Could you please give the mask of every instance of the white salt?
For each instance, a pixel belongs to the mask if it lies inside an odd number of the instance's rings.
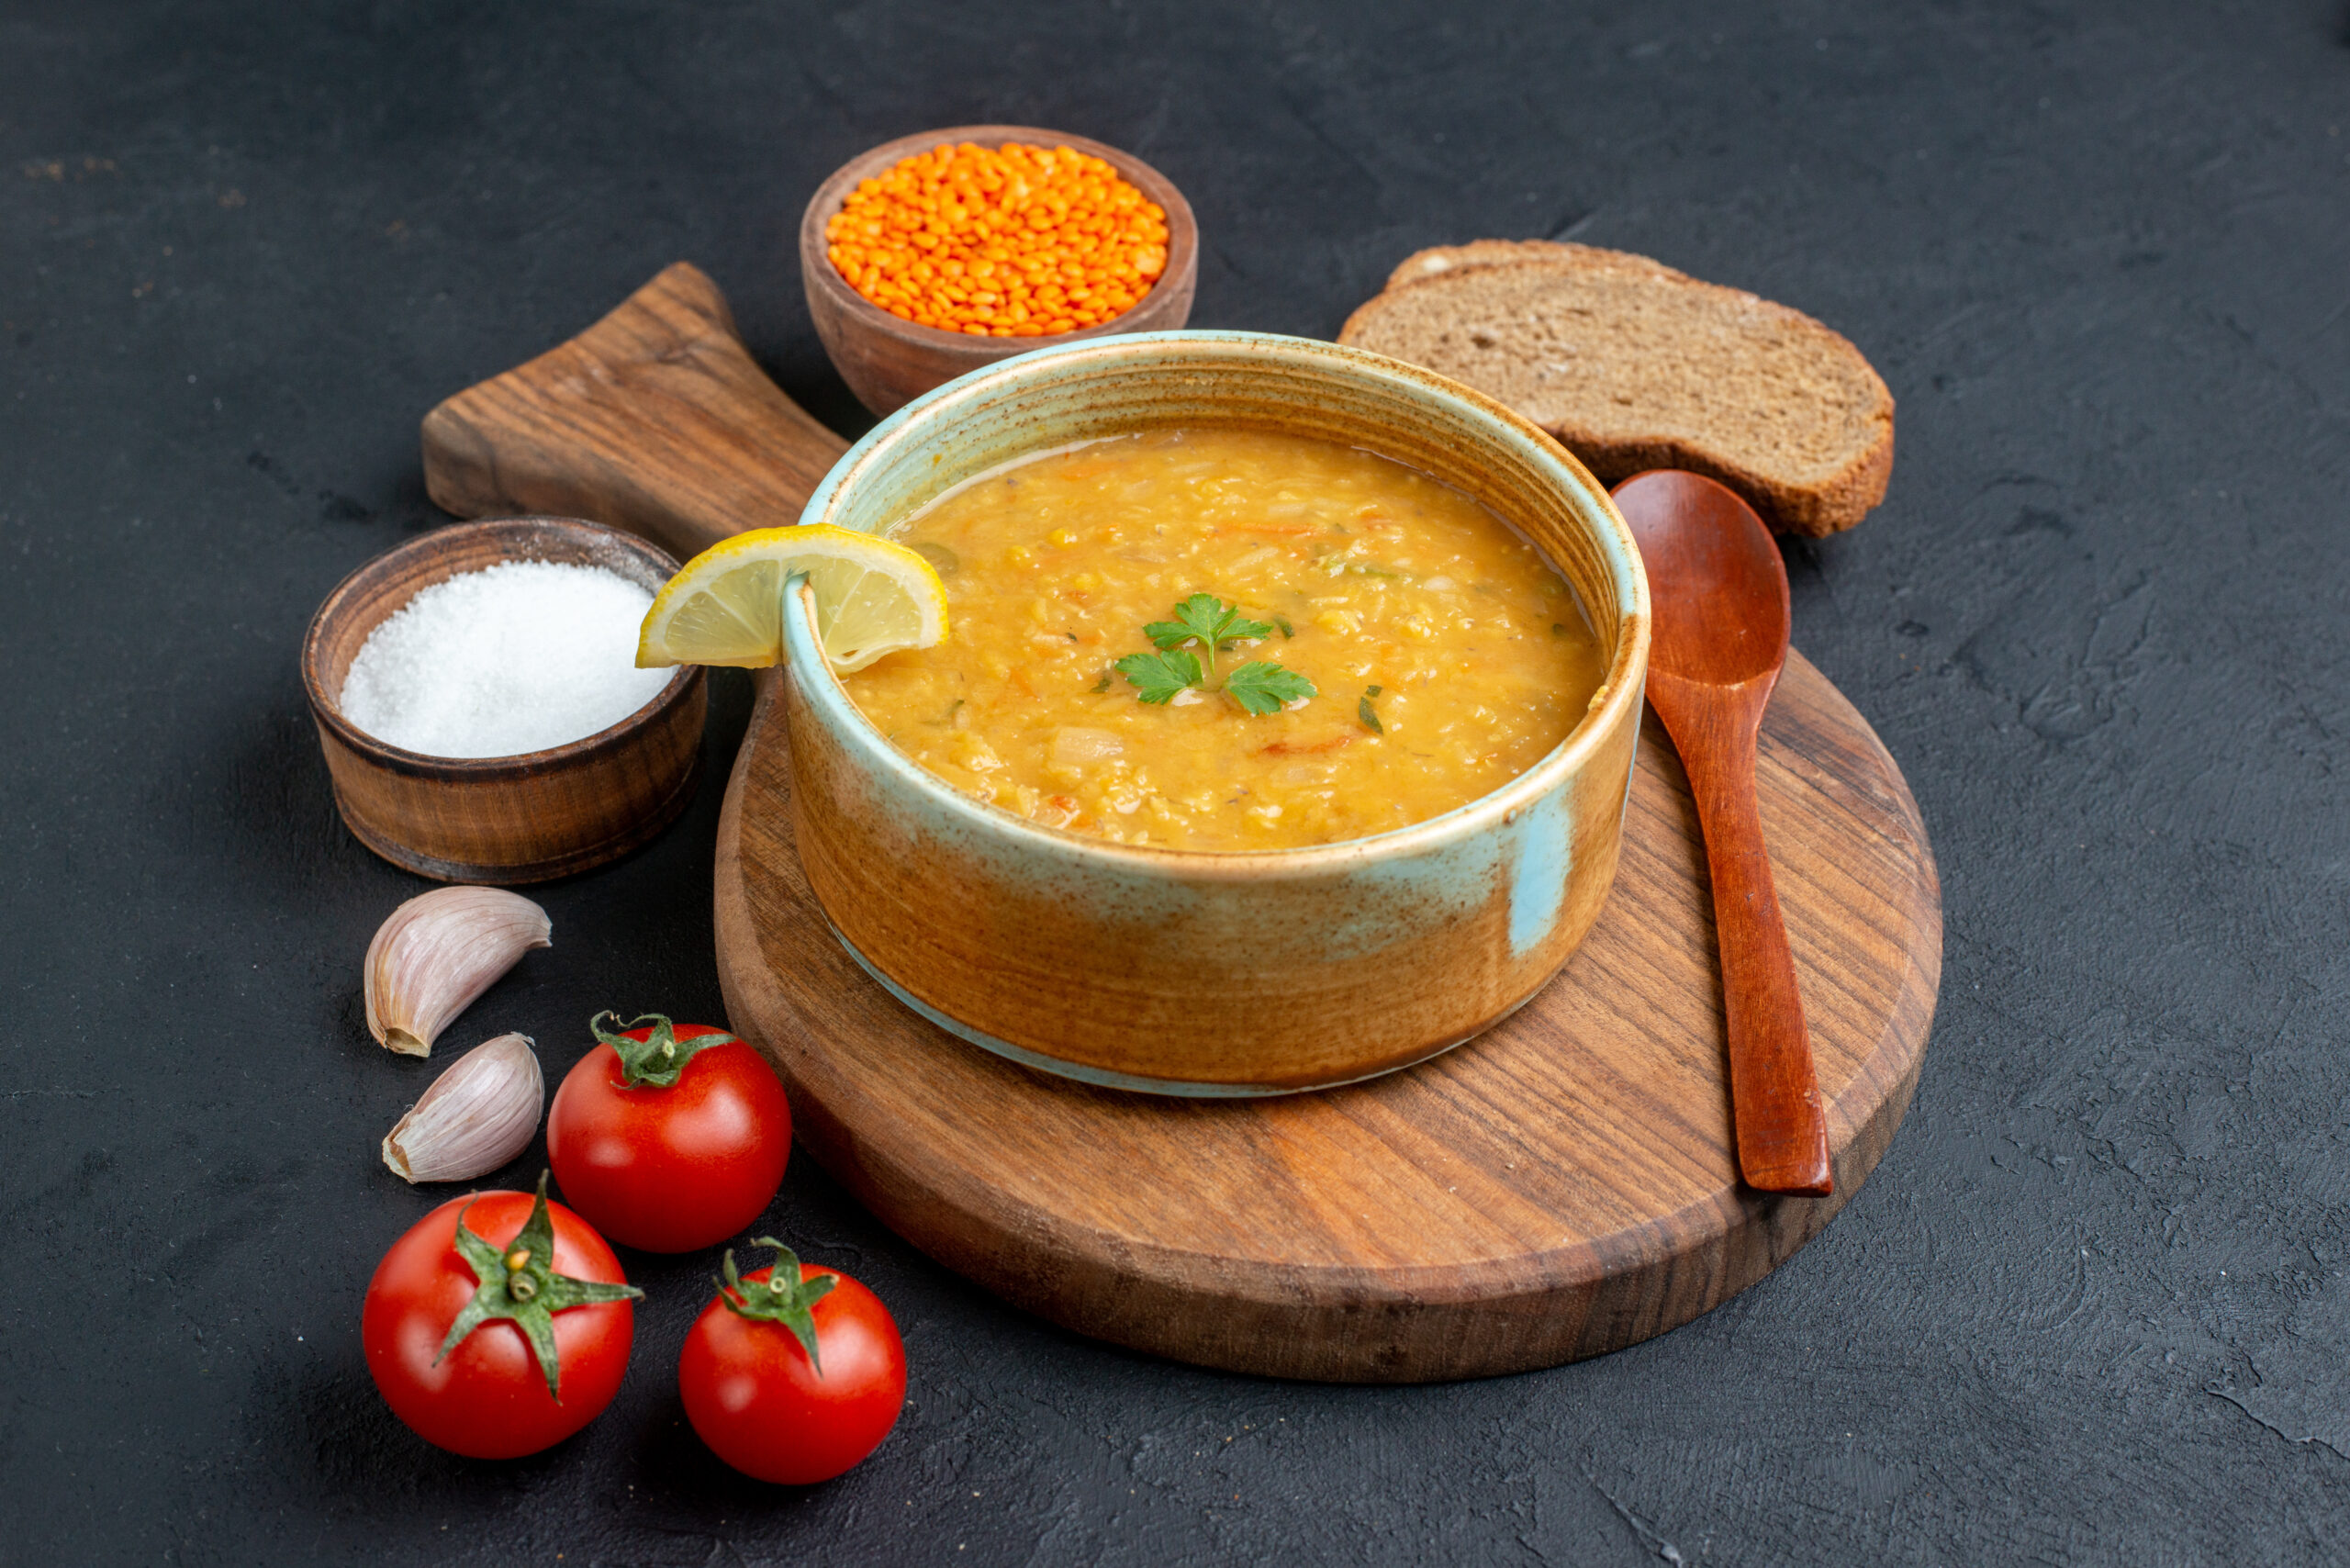
[[[506,756],[560,745],[597,734],[646,705],[672,676],[668,669],[639,670],[633,663],[640,625],[652,601],[651,592],[602,567],[541,562],[510,562],[457,576],[424,589],[374,630],[349,668],[339,700],[345,716],[363,731],[395,747],[442,757]]]

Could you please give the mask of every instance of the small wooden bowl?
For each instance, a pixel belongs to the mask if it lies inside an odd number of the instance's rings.
[[[656,592],[678,566],[676,560],[641,538],[600,524],[553,516],[458,523],[414,539],[359,566],[327,597],[309,623],[302,656],[306,689],[343,820],[363,844],[395,865],[438,880],[503,885],[551,879],[610,861],[645,844],[684,811],[699,780],[707,696],[701,668],[682,666],[647,705],[604,731],[561,746],[505,757],[446,759],[394,747],[360,730],[341,711],[339,699],[349,667],[373,630],[422,589],[453,577],[507,561],[530,560],[599,566]]]
[[[1046,346],[1120,334],[1176,330],[1187,324],[1195,287],[1198,251],[1196,220],[1185,197],[1162,174],[1135,156],[1088,139],[1032,127],[978,124],[901,137],[846,162],[820,186],[803,214],[799,247],[808,303],[820,337],[845,381],[871,411],[881,417],[949,380],[1011,356]],[[1164,210],[1169,233],[1167,265],[1160,277],[1132,309],[1095,327],[1039,337],[977,337],[903,321],[863,297],[840,274],[828,258],[825,228],[857,185],[916,153],[966,141],[991,149],[1011,142],[1068,147],[1107,162]]]

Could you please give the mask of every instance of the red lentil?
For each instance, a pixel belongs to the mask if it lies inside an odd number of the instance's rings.
[[[971,335],[1032,338],[1102,324],[1134,308],[1166,269],[1169,235],[1165,211],[1104,161],[1062,147],[1010,143],[993,150],[966,142],[916,154],[860,183],[827,226],[828,256],[844,279],[871,302],[904,320]]]

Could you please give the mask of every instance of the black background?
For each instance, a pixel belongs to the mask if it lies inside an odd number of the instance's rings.
[[[2350,1558],[2350,16],[2337,0],[2271,4],[1058,5],[5,4],[0,6],[0,1562],[2300,1562]],[[1809,310],[1861,344],[1899,398],[1900,453],[1888,503],[1852,534],[1789,548],[1797,644],[1857,702],[1905,767],[1938,849],[1949,920],[1942,1008],[1909,1122],[1842,1218],[1774,1277],[1681,1332],[1591,1364],[1407,1391],[1279,1384],[1160,1363],[1068,1335],[1003,1307],[889,1236],[802,1159],[767,1224],[876,1288],[905,1329],[913,1394],[896,1435],[847,1479],[800,1493],[737,1480],[682,1428],[671,1368],[715,1258],[627,1259],[647,1290],[629,1385],[586,1434],[532,1461],[472,1464],[427,1450],[383,1410],[358,1352],[359,1296],[382,1249],[433,1202],[380,1168],[375,1143],[430,1076],[364,1036],[358,960],[377,921],[422,884],[370,857],[339,826],[296,676],[305,619],[343,572],[442,519],[421,493],[416,421],[432,402],[575,333],[673,259],[695,260],[728,292],[755,352],[795,398],[849,434],[863,423],[811,336],[789,241],[812,185],[865,146],[923,128],[992,119],[1055,126],[1138,151],[1186,189],[1204,235],[1194,323],[1326,335],[1418,245],[1545,234],[1632,250]],[[747,685],[720,679],[710,779],[687,820],[633,860],[543,890],[556,935],[452,1032],[459,1045],[519,1026],[560,1074],[599,1006],[716,1019],[708,864],[724,758],[743,728]]]

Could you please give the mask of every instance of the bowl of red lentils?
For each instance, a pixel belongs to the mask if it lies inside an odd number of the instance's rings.
[[[802,218],[800,249],[807,298],[820,337],[849,387],[875,414],[886,414],[950,379],[1029,350],[1078,338],[1181,329],[1188,320],[1197,271],[1197,227],[1188,202],[1170,182],[1144,161],[1099,142],[1035,127],[964,126],[898,139],[843,164],[815,193]]]

